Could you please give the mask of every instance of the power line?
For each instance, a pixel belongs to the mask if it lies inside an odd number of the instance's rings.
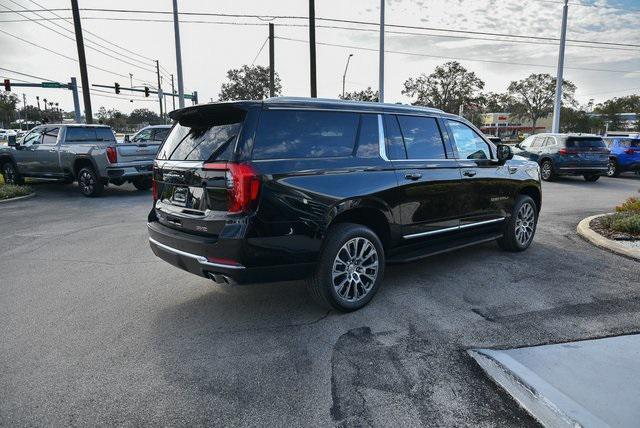
[[[29,74],[18,71],[0,67],[0,70],[2,70],[6,71],[20,75],[37,79],[44,81],[47,81],[52,82],[56,80],[54,80],[45,78]]]
[[[417,26],[385,23],[385,27],[389,27],[457,33],[479,35],[485,35],[526,39],[554,41],[559,41],[559,38],[528,35],[514,35],[510,34],[465,30],[444,29],[442,28]],[[189,16],[210,16],[221,17],[250,18],[259,19],[265,21],[270,21],[278,19],[292,19],[307,20],[308,16],[283,15],[232,14],[205,12],[179,12],[180,15]],[[97,12],[139,14],[152,14],[171,15],[171,11],[125,9],[91,8],[83,8],[82,11]],[[379,26],[378,22],[345,19],[316,17],[316,20],[322,21],[366,25],[372,25]],[[632,47],[640,47],[640,45],[621,43],[571,39],[566,40],[570,42],[594,44],[595,45],[606,45]],[[57,11],[68,11],[69,9],[61,8],[59,9],[47,9]],[[26,10],[28,13],[33,11]]]
[[[477,59],[427,54],[406,51],[386,50],[383,52],[387,53],[434,58],[443,59],[468,61],[498,64],[504,64],[520,66],[534,67],[555,68],[555,66],[551,65],[528,63],[510,62],[506,61],[492,60]],[[319,42],[315,42],[319,45],[337,47],[360,50],[378,52],[378,48],[370,48],[358,46]],[[564,67],[568,69],[586,71],[620,73],[629,73],[634,71],[628,70],[619,70],[601,69],[578,67]],[[308,40],[297,39],[284,37],[275,37],[278,39],[304,43],[308,43]]]
[[[101,50],[87,44],[87,47],[101,54],[122,62],[132,66],[149,72],[154,73],[154,71],[135,64],[122,59],[105,52],[101,51]],[[38,21],[35,21],[31,18],[19,12],[18,13],[22,16],[35,23],[59,35],[75,42],[75,37],[71,37],[53,28],[49,27]],[[7,6],[3,4],[1,5],[7,9],[13,10]],[[90,42],[104,48],[106,48],[101,45],[94,42]],[[63,27],[61,27],[65,30],[71,32],[71,31]]]
[[[251,64],[253,66],[255,62],[264,48],[269,39],[267,36],[262,44],[253,60]]]

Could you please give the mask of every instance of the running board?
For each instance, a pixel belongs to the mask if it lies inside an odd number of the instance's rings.
[[[404,253],[400,253],[389,257],[386,261],[389,264],[398,264],[411,262],[435,255],[457,250],[467,247],[493,241],[502,237],[503,233],[493,233],[489,234],[485,233],[480,235],[477,239],[471,240],[468,238],[455,238],[446,240],[439,243],[430,245]]]

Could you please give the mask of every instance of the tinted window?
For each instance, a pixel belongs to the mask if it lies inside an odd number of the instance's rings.
[[[170,128],[159,128],[155,130],[153,138],[154,141],[158,141],[162,142],[166,138],[170,131]]]
[[[357,151],[357,156],[366,158],[377,157],[379,154],[379,144],[378,121],[377,115],[369,114],[363,114],[361,117]]]
[[[566,143],[566,148],[604,148],[605,146],[604,141],[600,138],[582,138],[568,137]]]
[[[633,147],[635,148],[640,147],[640,140],[636,139],[620,139],[619,142],[619,146],[624,147]]]
[[[385,140],[386,152],[388,159],[394,160],[395,159],[406,159],[406,153],[398,121],[395,115],[385,115]]]
[[[130,140],[133,142],[145,142],[151,139],[151,134],[152,130],[150,129],[145,129],[140,131]]]
[[[359,115],[353,113],[281,110],[267,110],[262,113],[257,130],[252,159],[305,158],[334,157],[352,155],[354,148],[359,119]]]
[[[110,128],[102,127],[77,127],[68,127],[66,131],[65,142],[69,143],[76,142],[105,141],[115,141],[115,136]]]
[[[241,123],[226,124],[207,126],[186,126],[178,124],[172,129],[161,149],[158,155],[158,159],[179,160],[198,160],[202,161],[223,160],[229,160],[233,149],[234,143],[241,129]]]
[[[59,130],[58,126],[54,128],[45,128],[43,135],[42,144],[45,145],[56,145]]]
[[[539,137],[535,137],[531,145],[531,147],[540,147],[545,139],[545,137],[541,136],[537,136]]]
[[[491,155],[488,144],[475,132],[468,126],[460,122],[448,120],[449,127],[452,133],[459,157],[462,159],[490,159]]]
[[[446,157],[442,138],[435,118],[411,116],[398,116],[398,119],[404,140],[408,159],[440,159]]]

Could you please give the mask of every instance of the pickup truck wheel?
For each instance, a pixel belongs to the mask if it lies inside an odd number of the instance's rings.
[[[503,229],[503,237],[498,240],[499,246],[506,251],[517,252],[526,250],[530,245],[535,234],[538,217],[538,213],[536,205],[532,198],[526,195],[519,195],[512,211],[512,215],[505,222]]]
[[[316,302],[325,307],[345,312],[357,310],[364,306],[372,299],[378,288],[384,274],[385,258],[383,247],[377,235],[370,229],[364,226],[350,223],[342,223],[332,227],[327,234],[317,267],[308,283],[309,292]]]
[[[83,167],[78,173],[78,184],[83,195],[89,197],[95,197],[100,195],[104,189],[104,185],[101,179],[97,175],[93,168],[89,167]]]
[[[144,177],[139,177],[134,180],[133,179],[133,184],[136,188],[137,190],[144,191],[151,189],[152,185],[152,180],[151,176],[142,176]]]
[[[19,173],[15,164],[11,161],[4,163],[2,168],[2,172],[5,183],[17,185],[24,185],[24,179]]]

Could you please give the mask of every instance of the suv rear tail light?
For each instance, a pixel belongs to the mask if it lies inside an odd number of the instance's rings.
[[[561,155],[568,155],[577,154],[577,150],[573,149],[562,148],[557,152]]]
[[[112,163],[117,163],[117,152],[115,147],[107,147],[106,150],[106,154],[109,162]]]
[[[156,177],[152,178],[152,194],[153,200],[154,202],[158,200],[157,182],[156,182],[155,178]]]
[[[636,153],[636,149],[635,151],[633,148],[629,148],[625,150],[624,153],[628,155],[632,155]]]
[[[252,166],[247,164],[229,163],[207,163],[203,165],[205,170],[226,170],[227,179],[228,212],[233,213],[247,212],[255,208],[259,196],[261,184],[258,176]]]

